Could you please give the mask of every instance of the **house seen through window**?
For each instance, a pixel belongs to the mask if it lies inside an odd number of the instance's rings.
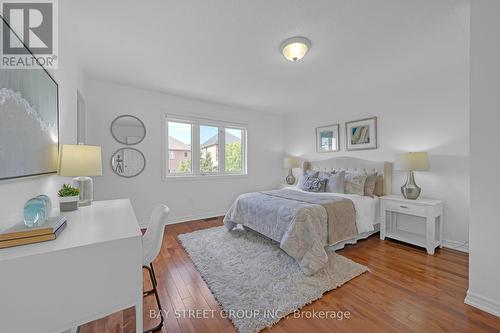
[[[246,174],[246,128],[242,125],[235,125],[223,122],[186,118],[166,118],[166,137],[168,158],[166,172],[166,176],[190,176],[213,175],[225,175]]]

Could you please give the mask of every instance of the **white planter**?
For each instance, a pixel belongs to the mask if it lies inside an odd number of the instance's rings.
[[[59,197],[60,211],[62,212],[73,211],[78,209],[78,207],[79,195],[75,196],[67,197]]]

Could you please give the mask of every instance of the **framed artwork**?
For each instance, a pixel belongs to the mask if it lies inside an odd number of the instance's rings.
[[[0,180],[46,174],[55,173],[57,169],[59,134],[58,87],[57,83],[42,66],[35,62],[32,68],[22,69],[0,68]],[[1,30],[4,32],[4,36],[9,33],[17,38],[17,43],[23,45],[21,41],[5,21],[0,17]],[[27,54],[32,54],[26,49]]]
[[[339,151],[339,124],[330,125],[316,128],[316,144],[317,152],[335,152]]]
[[[354,121],[346,122],[346,150],[350,151],[352,150],[377,149],[377,117],[371,117],[373,118],[368,118]]]

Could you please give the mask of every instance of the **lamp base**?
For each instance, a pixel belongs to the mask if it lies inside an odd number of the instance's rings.
[[[78,205],[82,207],[83,206],[88,206],[92,204],[93,198],[93,182],[92,178],[83,176],[81,176],[73,179],[74,182],[76,186],[80,190],[79,199]]]
[[[286,182],[288,185],[292,185],[294,184],[296,179],[295,178],[293,175],[292,170],[293,169],[289,169],[289,172],[286,178]]]
[[[401,188],[402,195],[403,195],[405,199],[414,200],[415,200],[419,197],[421,192],[421,188],[415,183],[414,175],[414,171],[409,171],[406,182]]]

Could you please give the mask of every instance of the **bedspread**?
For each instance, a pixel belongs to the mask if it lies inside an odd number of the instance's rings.
[[[227,229],[231,230],[239,224],[258,232],[276,241],[284,251],[298,262],[305,274],[311,275],[324,267],[328,260],[324,247],[357,235],[355,210],[352,201],[344,197],[328,195],[321,195],[288,189],[247,193],[239,196],[230,208],[224,219],[224,223]]]

